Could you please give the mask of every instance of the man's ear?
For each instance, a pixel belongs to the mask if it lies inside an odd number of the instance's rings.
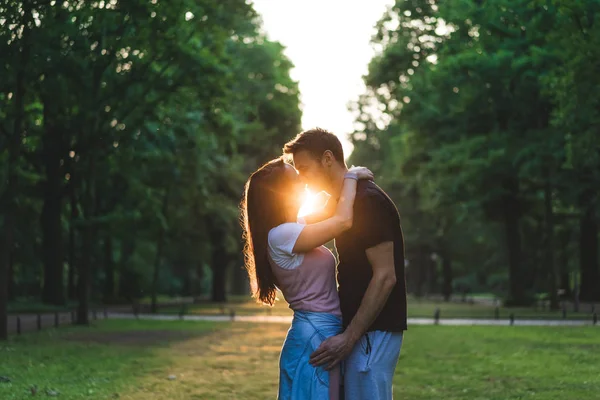
[[[326,150],[323,154],[322,158],[322,162],[323,166],[328,168],[332,166],[335,161],[335,158],[330,150]]]

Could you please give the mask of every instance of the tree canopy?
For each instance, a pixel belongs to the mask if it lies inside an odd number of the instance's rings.
[[[132,301],[151,295],[155,304],[158,293],[197,296],[206,294],[217,301],[224,301],[232,275],[243,281],[238,206],[246,177],[255,167],[279,154],[285,141],[299,131],[300,117],[298,84],[288,75],[293,66],[280,43],[267,39],[252,5],[242,0],[60,1],[8,1],[0,5],[0,213],[1,233],[0,320],[4,321],[7,298],[40,298],[46,303],[60,305],[71,299],[79,300],[78,322],[87,323],[88,301]],[[243,282],[231,290],[246,291]]]
[[[351,135],[355,148],[351,162],[373,166],[383,185],[398,202],[407,239],[409,288],[417,293],[465,291],[493,291],[511,304],[527,305],[539,294],[548,295],[554,308],[558,307],[559,294],[578,289],[582,300],[600,301],[600,275],[598,263],[598,228],[600,173],[600,147],[598,95],[595,90],[600,79],[594,74],[600,62],[597,43],[600,26],[600,2],[537,0],[470,1],[398,0],[379,21],[372,44],[377,52],[364,79],[367,90],[352,107],[356,115],[356,131]]]

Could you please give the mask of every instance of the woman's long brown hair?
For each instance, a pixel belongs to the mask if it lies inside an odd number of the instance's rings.
[[[253,297],[259,302],[264,304],[273,305],[276,298],[276,280],[271,268],[268,257],[268,232],[275,227],[287,222],[287,208],[290,204],[289,197],[293,195],[290,191],[290,180],[286,173],[285,164],[282,159],[278,158],[267,163],[252,174],[246,183],[241,206],[241,220],[243,231],[245,265],[249,278]]]

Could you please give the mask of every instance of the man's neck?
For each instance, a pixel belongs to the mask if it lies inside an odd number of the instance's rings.
[[[340,197],[343,186],[344,180],[344,176],[348,171],[346,167],[339,165],[335,165],[331,175],[331,180],[330,184],[331,186],[330,191],[331,196],[337,201]]]

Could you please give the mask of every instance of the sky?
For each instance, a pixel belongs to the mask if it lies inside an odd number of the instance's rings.
[[[295,66],[290,76],[299,83],[303,113],[302,128],[309,129],[317,126],[328,130],[338,135],[343,144],[346,158],[350,153],[352,146],[347,136],[353,129],[354,116],[347,110],[347,104],[365,91],[362,76],[367,73],[368,64],[373,55],[373,51],[370,46],[370,39],[375,32],[374,26],[388,7],[394,4],[393,0],[253,0],[254,7],[262,17],[263,25],[269,39],[278,41],[286,47],[285,53]]]

